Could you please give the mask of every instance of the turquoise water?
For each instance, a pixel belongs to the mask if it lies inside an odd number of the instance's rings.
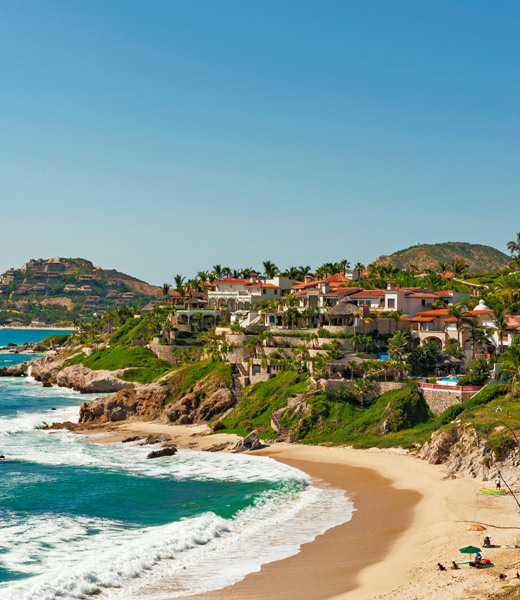
[[[38,329],[34,329],[0,329],[0,347],[7,346],[10,342],[20,346],[26,342],[30,343],[31,342],[35,343],[51,335],[66,333],[72,333],[73,330],[60,330]]]
[[[352,505],[340,490],[324,490],[310,485],[305,474],[267,458],[182,451],[173,457],[145,460],[150,448],[121,444],[94,444],[77,434],[41,430],[43,423],[77,419],[79,403],[90,397],[59,388],[45,388],[28,378],[0,378],[0,453],[7,457],[0,464],[0,599],[29,600],[77,599],[102,590],[105,598],[170,598],[228,586],[265,563],[297,553],[299,546],[330,527],[350,519]],[[30,357],[3,353],[0,360],[13,363]]]

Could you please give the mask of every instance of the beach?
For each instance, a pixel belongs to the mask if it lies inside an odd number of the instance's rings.
[[[516,572],[515,562],[520,560],[520,550],[498,547],[483,551],[483,556],[492,560],[494,568],[477,570],[463,564],[458,571],[449,570],[452,560],[463,562],[469,558],[459,552],[459,548],[470,545],[481,547],[484,536],[490,534],[495,546],[517,545],[520,541],[520,517],[516,512],[516,504],[511,496],[491,496],[477,493],[483,483],[476,479],[444,479],[443,465],[431,465],[402,451],[366,450],[276,443],[251,454],[268,456],[309,473],[314,484],[343,488],[356,507],[352,520],[331,529],[311,542],[302,546],[299,553],[281,561],[264,564],[259,572],[252,573],[231,587],[201,595],[189,596],[189,600],[297,600],[398,600],[447,599],[484,598],[511,584]],[[229,448],[238,438],[224,434],[205,436],[205,426],[175,426],[135,422],[123,424],[97,441],[115,442],[130,434],[169,433],[179,446],[206,449],[217,443],[230,442]],[[466,531],[472,522],[487,524],[485,533]],[[500,572],[509,575],[504,583],[498,580]],[[438,561],[449,569],[444,572],[438,571]]]

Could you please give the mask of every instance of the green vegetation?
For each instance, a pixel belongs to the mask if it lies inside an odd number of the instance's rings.
[[[473,360],[470,364],[465,375],[458,381],[459,385],[472,385],[476,386],[481,385],[489,378],[489,367],[486,359],[482,357]]]
[[[67,360],[65,366],[80,364],[94,370],[112,370],[127,369],[123,374],[119,376],[122,380],[143,383],[151,383],[166,373],[171,370],[171,365],[165,361],[159,359],[148,349],[141,347],[116,347],[114,348],[103,348],[92,352],[90,356],[81,353]]]
[[[223,386],[230,387],[232,376],[232,368],[229,363],[219,360],[208,359],[203,361],[193,363],[176,370],[172,374],[163,384],[168,385],[169,394],[165,404],[169,403],[176,398],[187,393],[190,388],[200,381],[205,380],[207,385]]]
[[[71,334],[55,334],[42,339],[39,343],[43,346],[48,348],[52,348],[57,346],[61,346],[71,339]]]
[[[272,412],[285,406],[290,396],[305,393],[309,387],[309,376],[299,374],[293,371],[287,371],[279,374],[265,382],[261,382],[245,388],[241,399],[230,415],[223,420],[227,432],[245,436],[253,429],[257,429],[262,437],[266,439],[273,439],[279,436],[270,426]]]
[[[511,450],[516,446],[516,442],[512,438],[507,436],[504,432],[500,432],[494,434],[490,436],[486,443],[486,450],[490,450],[494,453],[496,460],[500,461],[505,459]]]

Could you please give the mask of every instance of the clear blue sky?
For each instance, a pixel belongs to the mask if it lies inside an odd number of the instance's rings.
[[[520,228],[519,136],[520,60],[520,3],[516,1],[282,1],[71,0],[0,0],[0,177],[1,221],[0,272],[34,257],[81,256],[107,268],[116,268],[158,284],[219,263],[233,267],[258,265],[267,258],[284,267],[294,264],[318,265],[329,260],[371,261],[377,256],[420,242],[467,241],[491,244],[502,249]]]

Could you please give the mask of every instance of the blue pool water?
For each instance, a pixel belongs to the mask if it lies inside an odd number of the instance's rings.
[[[174,457],[145,460],[150,448],[126,444],[93,444],[82,436],[63,431],[51,432],[41,429],[44,423],[77,419],[79,404],[89,398],[69,390],[43,387],[30,378],[0,378],[0,454],[7,456],[0,464],[0,600],[43,600],[84,598],[101,590],[104,598],[171,598],[228,586],[265,563],[296,553],[300,545],[351,516],[353,507],[342,491],[313,487],[304,473],[267,458],[180,450]],[[0,353],[0,359],[7,363],[30,358],[26,356]]]

